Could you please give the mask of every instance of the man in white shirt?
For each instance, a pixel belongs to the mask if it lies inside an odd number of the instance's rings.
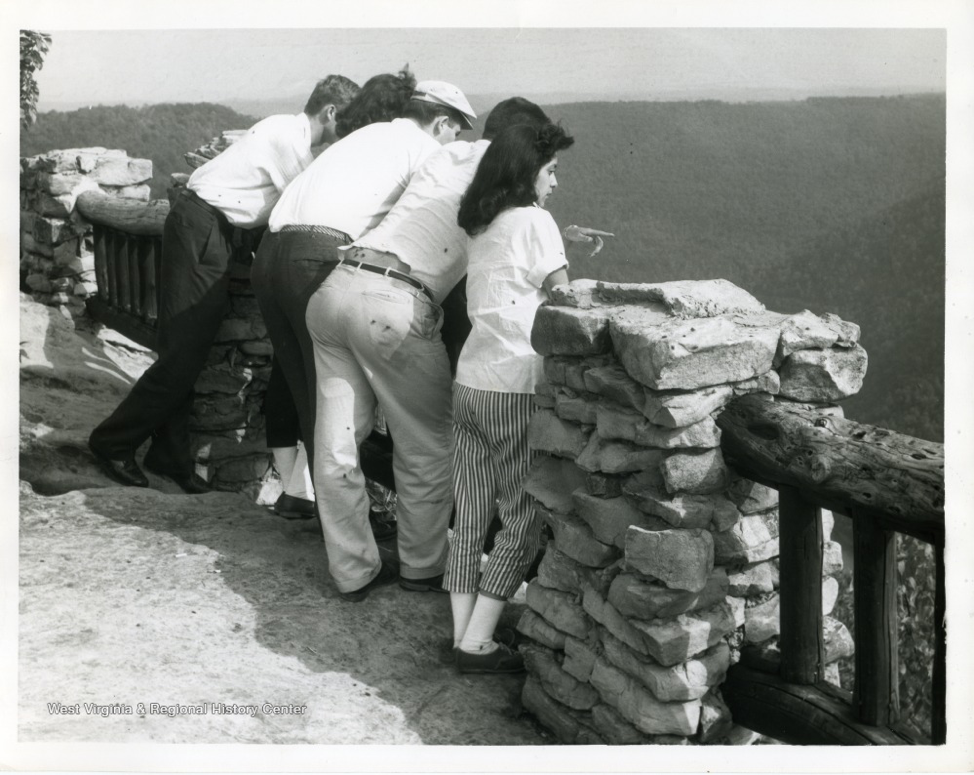
[[[170,477],[188,493],[207,492],[209,485],[194,473],[188,427],[193,401],[193,388],[224,316],[228,300],[230,257],[236,246],[266,224],[270,212],[287,184],[313,161],[312,147],[335,140],[336,113],[353,99],[359,87],[344,76],[330,75],[317,84],[302,113],[292,116],[272,116],[254,125],[247,135],[193,173],[185,189],[179,192],[164,225],[156,361],[142,376],[116,410],[92,432],[88,445],[106,474],[123,484],[146,487],[149,483],[135,461],[136,450],[151,436],[152,442],[143,462],[147,469]]]
[[[295,402],[303,439],[314,439],[317,382],[313,347],[305,320],[307,301],[338,263],[337,247],[348,244],[381,221],[406,187],[416,169],[432,151],[453,140],[461,129],[472,127],[473,112],[459,88],[440,81],[426,81],[411,85],[394,116],[387,116],[388,109],[396,107],[397,79],[389,75],[387,81],[376,86],[381,96],[371,114],[374,122],[359,128],[328,148],[290,185],[270,215],[269,230],[258,251],[253,268],[254,288],[275,350]],[[372,88],[370,80],[356,100],[365,100]],[[307,448],[313,466],[316,448],[313,444]]]
[[[466,235],[456,223],[460,200],[492,138],[507,126],[524,123],[543,125],[550,120],[539,107],[520,97],[496,105],[487,120],[482,141],[452,143],[434,153],[410,179],[408,187],[379,225],[339,251],[343,261],[309,300],[306,316],[314,347],[319,385],[313,475],[323,521],[335,524],[331,537],[326,533],[330,570],[346,599],[361,600],[374,587],[395,579],[382,565],[366,519],[367,500],[356,448],[371,430],[375,403],[379,403],[394,441],[393,466],[396,480],[400,586],[411,591],[441,591],[447,551],[447,529],[452,508],[452,460],[451,375],[449,361],[440,333],[443,318],[440,304],[466,272]]]

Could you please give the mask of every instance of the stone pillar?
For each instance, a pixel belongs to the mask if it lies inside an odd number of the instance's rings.
[[[131,158],[123,151],[97,147],[53,151],[21,160],[21,273],[35,300],[60,307],[68,318],[85,314],[84,300],[97,292],[94,264],[92,227],[74,208],[79,194],[95,189],[120,198],[149,201],[152,161]],[[191,428],[198,472],[219,489],[243,491],[261,503],[273,502],[281,490],[264,443],[264,419],[260,411],[269,376],[272,348],[250,285],[250,256],[237,256],[233,265],[228,312],[197,385]],[[241,133],[232,131],[190,156],[212,157]]]
[[[757,736],[735,726],[718,688],[745,643],[775,651],[778,632],[778,493],[740,477],[723,462],[715,417],[733,396],[756,392],[767,399],[826,404],[857,392],[865,370],[865,352],[857,344],[859,328],[835,317],[770,313],[753,297],[725,280],[647,285],[576,282],[556,290],[555,298],[537,314],[531,341],[545,359],[546,384],[539,392],[529,439],[539,455],[525,485],[554,536],[527,594],[527,606],[518,628],[533,641],[522,647],[529,671],[522,702],[564,742],[630,744],[749,743]],[[831,515],[825,515],[826,564],[823,595],[827,615],[835,601],[842,548],[830,540]],[[843,625],[826,617],[827,662],[849,654],[852,641]]]
[[[244,491],[260,503],[272,503],[280,493],[280,485],[273,471],[265,440],[265,423],[261,408],[270,373],[273,350],[250,283],[250,268],[247,262],[238,260],[233,264],[229,308],[210,353],[207,365],[195,386],[196,395],[191,422],[193,449],[199,473],[221,489]]]
[[[91,228],[75,211],[76,198],[85,191],[97,190],[119,198],[148,201],[152,167],[151,160],[130,158],[124,151],[93,147],[52,151],[32,157],[21,159],[20,200],[21,245],[20,264],[22,278],[35,300],[62,308],[71,317],[84,314],[84,299],[97,292]]]

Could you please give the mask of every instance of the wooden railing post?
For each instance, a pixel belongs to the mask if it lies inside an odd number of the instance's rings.
[[[895,532],[879,527],[875,521],[867,519],[853,519],[855,635],[855,677],[854,704],[858,718],[867,724],[889,726],[897,719],[899,712],[898,639],[896,545]]]
[[[128,240],[128,259],[130,278],[131,313],[140,318],[142,317],[142,276],[144,236],[136,239]]]
[[[146,241],[147,249],[144,276],[144,291],[145,297],[143,307],[144,311],[143,318],[146,323],[154,326],[158,317],[158,291],[161,268],[161,238],[153,237]]]
[[[933,745],[943,745],[946,741],[946,625],[945,619],[946,609],[944,550],[944,541],[942,535],[934,542],[936,577],[934,614],[935,649],[932,688],[932,702],[933,712],[931,736]]]
[[[118,285],[117,250],[118,236],[115,230],[106,227],[104,230],[105,234],[105,254],[108,285],[108,304],[112,307],[118,307],[119,301]]]
[[[780,625],[781,675],[784,680],[801,685],[815,684],[821,678],[824,658],[822,595],[823,536],[821,510],[816,506],[804,500],[796,488],[782,485],[779,490],[780,593]]]
[[[106,227],[99,225],[94,225],[94,257],[98,294],[104,301],[108,302],[110,297],[110,291],[108,263],[107,253],[108,249],[106,235]]]
[[[114,243],[115,263],[117,274],[118,307],[128,313],[132,312],[131,293],[131,267],[129,241],[123,233],[117,231]]]

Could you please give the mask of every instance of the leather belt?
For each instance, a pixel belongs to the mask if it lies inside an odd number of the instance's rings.
[[[365,263],[352,260],[343,257],[339,262],[339,266],[346,265],[395,279],[404,282],[413,287],[422,291],[432,303],[436,303],[432,293],[422,282],[411,276],[390,268],[384,268]]]
[[[282,227],[279,233],[316,233],[325,235],[333,238],[347,245],[352,242],[351,237],[342,231],[321,225],[292,224]]]

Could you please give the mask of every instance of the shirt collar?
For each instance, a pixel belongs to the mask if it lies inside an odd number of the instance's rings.
[[[303,135],[306,138],[310,138],[311,132],[310,118],[306,113],[302,112],[296,116]]]

